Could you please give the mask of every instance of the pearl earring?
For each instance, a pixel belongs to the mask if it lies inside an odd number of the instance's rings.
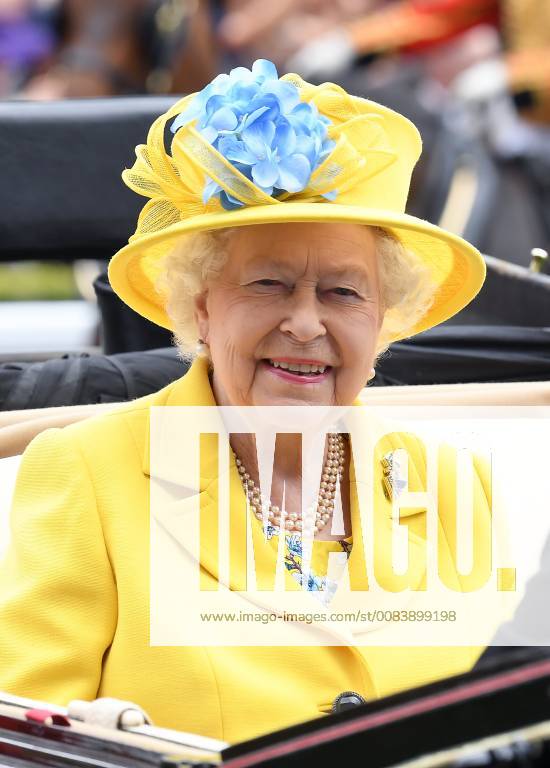
[[[370,381],[375,378],[376,372],[374,368],[371,368],[370,374],[367,380],[368,381]]]
[[[196,349],[196,355],[199,356],[204,356],[207,354],[208,350],[208,346],[204,340],[199,338],[197,341],[195,349]]]

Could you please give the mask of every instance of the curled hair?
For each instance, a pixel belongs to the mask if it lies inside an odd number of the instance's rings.
[[[385,312],[377,343],[376,352],[377,356],[384,352],[394,339],[405,337],[413,333],[416,326],[432,305],[437,287],[432,278],[430,269],[412,252],[404,247],[400,241],[392,234],[380,227],[373,227],[377,244],[377,261],[379,273],[380,296]]]
[[[207,281],[215,280],[222,270],[227,258],[229,238],[234,229],[221,229],[195,233],[185,236],[174,250],[165,258],[162,270],[156,284],[157,290],[166,296],[166,310],[174,329],[174,338],[183,359],[191,360],[197,353],[196,349],[198,332],[194,318],[194,298],[202,292]],[[431,278],[430,270],[391,233],[380,227],[372,227],[376,238],[381,302],[385,312],[376,348],[377,356],[384,352],[393,339],[412,333],[414,328],[433,303],[436,287]]]

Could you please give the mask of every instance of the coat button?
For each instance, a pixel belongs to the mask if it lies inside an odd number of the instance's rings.
[[[358,693],[351,691],[346,691],[339,694],[334,700],[332,707],[332,713],[339,713],[360,705],[365,704],[366,700]]]

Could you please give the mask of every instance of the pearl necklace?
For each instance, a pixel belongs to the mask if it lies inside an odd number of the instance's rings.
[[[258,519],[263,520],[263,510],[267,505],[268,519],[274,527],[280,527],[283,523],[286,530],[292,532],[305,531],[311,533],[315,531],[319,532],[324,528],[333,513],[337,479],[342,481],[345,455],[344,440],[341,434],[329,434],[327,459],[324,465],[317,504],[307,509],[303,520],[301,513],[287,513],[264,498],[241,460],[236,456],[236,462],[242,485],[252,510]]]

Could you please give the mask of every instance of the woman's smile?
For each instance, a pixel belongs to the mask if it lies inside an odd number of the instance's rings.
[[[315,360],[303,358],[278,357],[264,359],[260,361],[261,368],[269,375],[275,376],[291,384],[296,384],[301,386],[319,384],[325,382],[332,373],[333,367],[319,360]]]

